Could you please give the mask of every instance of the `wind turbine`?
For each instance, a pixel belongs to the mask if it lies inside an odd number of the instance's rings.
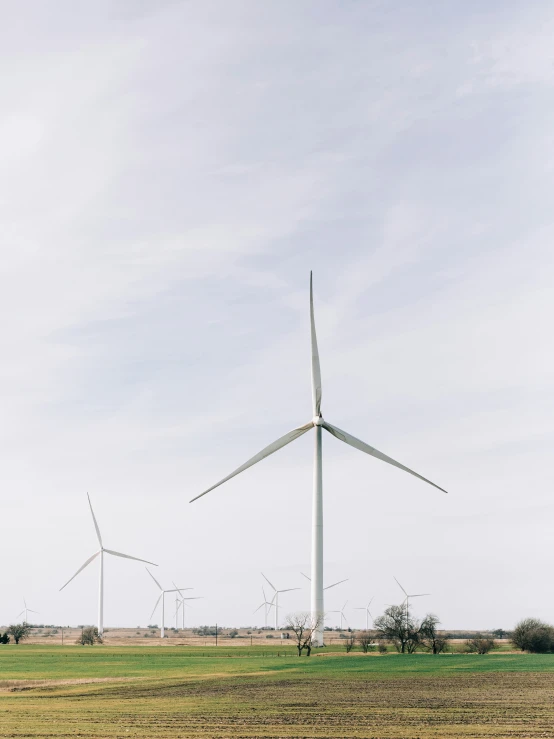
[[[311,430],[315,429],[314,469],[312,515],[312,544],[311,567],[312,580],[311,589],[311,611],[313,623],[318,623],[318,628],[314,631],[313,642],[314,646],[323,646],[323,618],[324,614],[323,577],[323,505],[322,482],[322,428],[339,440],[357,449],[404,471],[445,492],[442,488],[421,475],[362,441],[324,420],[321,413],[322,387],[320,365],[314,318],[312,274],[310,272],[310,310],[312,395],[313,417],[309,422],[290,431],[272,443],[224,478],[189,502],[196,500],[220,485],[264,459]]]
[[[142,559],[125,554],[112,550],[103,547],[102,539],[99,528],[91,503],[89,494],[87,493],[88,500],[93,520],[100,549],[91,556],[85,562],[77,571],[60,589],[62,590],[83,570],[97,557],[100,556],[99,581],[98,627],[99,634],[103,634],[103,609],[104,587],[104,553],[115,556],[143,562],[156,566],[156,564]]]
[[[202,596],[190,597],[185,597],[181,591],[185,589],[181,588],[178,588],[173,580],[172,583],[181,597],[180,600],[176,594],[176,608],[175,617],[176,629],[177,627],[177,620],[179,608],[182,606],[183,608],[182,623],[182,628],[185,629],[185,609],[188,604],[185,603],[185,601],[195,599],[202,599]],[[185,588],[188,590],[193,588]]]
[[[395,576],[393,576],[396,582],[404,593],[405,594],[405,598],[402,605],[406,604],[406,628],[408,631],[409,609],[409,599],[415,597],[422,597],[431,595],[429,594],[408,594],[404,588],[399,582]]]
[[[178,592],[181,593],[181,590],[189,590],[193,588],[179,588],[175,587],[172,589],[166,589],[164,590],[160,584],[152,574],[148,568],[145,568],[151,577],[158,587],[161,592],[156,602],[150,617],[151,620],[159,604],[160,600],[162,601],[162,613],[161,638],[163,639],[165,636],[165,594],[168,593]]]
[[[299,590],[301,588],[294,588],[284,589],[278,590],[268,579],[263,573],[261,573],[264,578],[268,583],[273,590],[274,594],[270,605],[273,605],[275,609],[275,630],[279,629],[278,628],[278,623],[279,601],[279,594],[295,590]]]
[[[369,630],[369,620],[370,616],[373,622],[373,618],[371,613],[369,609],[374,598],[374,596],[373,595],[366,607],[358,607],[353,610],[364,610],[366,613],[366,630]]]
[[[262,591],[264,599],[260,605],[253,613],[257,613],[261,608],[265,606],[264,611],[264,628],[267,629],[268,614],[274,605],[273,601],[268,602],[266,597],[265,590],[262,585]]]
[[[26,623],[28,623],[28,612],[29,612],[37,614],[40,612],[37,612],[32,609],[28,608],[25,598],[23,598],[24,602],[24,608],[17,617],[18,619],[23,613],[25,614],[24,621]]]
[[[346,617],[344,613],[344,610],[348,602],[347,600],[342,607],[342,608],[338,610],[330,611],[327,613],[340,613],[340,626],[341,632],[343,629],[343,618],[346,622],[347,621]]]

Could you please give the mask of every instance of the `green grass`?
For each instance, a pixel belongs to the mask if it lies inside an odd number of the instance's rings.
[[[488,655],[368,655],[326,651],[298,659],[291,648],[235,647],[230,649],[186,647],[75,647],[0,645],[0,738],[46,737],[61,739],[78,736],[93,739],[203,737],[280,737],[381,737],[385,738],[490,737],[554,737],[554,656],[497,653]]]

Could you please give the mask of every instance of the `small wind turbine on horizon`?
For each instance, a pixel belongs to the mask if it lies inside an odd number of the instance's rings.
[[[273,601],[269,602],[265,593],[264,587],[262,585],[262,591],[264,599],[260,605],[253,613],[257,613],[264,606],[264,628],[267,629],[268,627],[267,620],[268,622],[268,615],[274,605]]]
[[[275,630],[279,629],[278,628],[278,623],[279,601],[279,594],[296,590],[298,590],[301,588],[291,588],[278,590],[268,579],[263,573],[261,573],[264,578],[273,590],[274,594],[271,603],[275,609]]]
[[[99,579],[98,627],[98,631],[100,635],[103,633],[103,627],[104,575],[104,554],[111,554],[110,555],[142,562],[156,566],[156,564],[149,561],[108,549],[103,546],[102,540],[98,524],[91,503],[89,494],[87,492],[87,496],[93,520],[100,549],[91,556],[85,562],[77,571],[60,589],[62,590],[83,570],[97,557],[100,556]]]
[[[182,590],[190,590],[193,588],[179,588],[175,587],[171,589],[163,589],[160,583],[156,579],[146,566],[146,570],[161,592],[156,602],[150,617],[151,620],[161,600],[162,604],[161,636],[162,640],[165,636],[165,594],[170,593],[177,592],[181,593]]]
[[[375,596],[372,596],[367,605],[368,606],[362,607],[357,607],[353,610],[364,610],[366,613],[366,630],[369,630],[369,617],[373,622],[373,617],[369,609],[373,600]]]
[[[178,612],[181,607],[183,608],[182,619],[182,628],[185,629],[185,611],[186,607],[191,607],[190,604],[184,602],[193,599],[202,599],[202,596],[185,597],[182,592],[183,588],[178,588],[173,580],[172,583],[181,597],[180,600],[176,594],[176,609],[175,616],[176,628],[178,628],[177,623],[178,616]],[[188,590],[193,588],[187,588]]]
[[[327,613],[339,613],[340,615],[340,626],[341,632],[343,629],[343,618],[348,624],[348,622],[344,613],[344,609],[345,609],[348,602],[349,601],[345,601],[345,602],[341,609],[328,611]]]
[[[35,611],[32,609],[28,608],[25,598],[23,598],[24,602],[24,609],[18,614],[17,618],[19,618],[23,613],[25,614],[24,621],[26,623],[28,623],[28,612],[39,614],[39,612]]]
[[[321,410],[322,392],[321,372],[314,317],[312,272],[310,274],[310,314],[311,348],[312,402],[313,417],[309,422],[292,430],[279,438],[221,480],[191,500],[192,502],[259,462],[313,429],[315,434],[312,521],[311,594],[311,611],[313,624],[318,624],[313,636],[313,646],[323,646],[324,591],[323,584],[323,503],[322,480],[322,428],[339,440],[361,451],[408,473],[444,492],[445,490],[421,475],[346,432],[332,425],[323,419]]]
[[[424,594],[408,594],[407,592],[394,575],[393,577],[398,585],[405,594],[405,598],[401,605],[406,605],[406,629],[408,629],[409,615],[409,598],[430,596],[431,594],[426,593]]]

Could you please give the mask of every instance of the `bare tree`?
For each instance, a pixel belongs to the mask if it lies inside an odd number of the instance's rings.
[[[535,653],[546,653],[554,651],[554,627],[536,618],[527,618],[518,623],[512,633],[511,638],[512,642],[515,646],[523,651]]]
[[[472,638],[467,640],[465,644],[466,650],[471,653],[488,654],[496,645],[495,641],[489,637],[485,637],[479,634]]]
[[[448,646],[448,640],[443,636],[439,634],[437,627],[440,622],[438,617],[433,614],[427,614],[421,623],[419,630],[420,637],[420,641],[423,647],[427,649],[434,654],[438,654],[447,650]]]
[[[393,643],[398,652],[405,653],[413,653],[416,649],[420,642],[420,624],[412,618],[407,610],[402,606],[389,606],[382,615],[375,620],[374,625],[379,639],[389,641]]]
[[[300,657],[305,648],[308,658],[311,654],[313,633],[321,626],[323,619],[322,617],[313,620],[311,614],[306,612],[300,612],[287,615],[287,624],[286,629],[291,631],[295,634],[296,647]]]
[[[31,631],[31,627],[28,623],[24,622],[20,624],[13,624],[8,627],[7,633],[13,637],[16,644],[25,639],[30,635]]]
[[[375,648],[373,641],[373,637],[372,632],[366,630],[360,631],[357,636],[357,640],[363,652],[367,653]]]
[[[349,632],[344,640],[346,652],[349,653],[351,652],[354,646],[356,639],[354,632]]]

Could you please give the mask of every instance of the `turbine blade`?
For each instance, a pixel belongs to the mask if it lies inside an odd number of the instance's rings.
[[[337,428],[327,422],[323,422],[323,427],[338,439],[355,448],[402,470],[416,477],[440,490],[446,494],[447,491],[421,475],[391,458],[362,441],[344,431]]]
[[[265,604],[266,606],[266,603],[264,602],[252,613],[254,614],[258,612]]]
[[[163,589],[159,582],[156,579],[152,574],[148,568],[146,566],[145,570],[146,569],[148,573],[154,581],[160,590],[163,592]]]
[[[298,438],[313,427],[313,423],[311,421],[305,425],[294,429],[270,444],[230,474],[209,488],[199,495],[189,501],[191,503],[198,499],[224,483],[262,460]]]
[[[279,593],[283,593],[298,590],[300,590],[300,588],[289,588],[291,589],[286,589],[278,591]]]
[[[158,597],[158,598],[155,605],[151,615],[150,618],[151,620],[157,608],[162,597],[163,593]]]
[[[94,560],[100,553],[100,551],[97,551],[97,552],[87,559],[86,561],[77,571],[60,589],[60,591],[64,589],[74,578]]]
[[[33,613],[39,614],[41,612],[38,612],[32,609],[28,608],[27,607],[27,611]]]
[[[181,590],[190,590],[193,588],[184,588],[182,589],[177,588],[173,589],[168,589],[163,592],[168,593],[178,592],[181,593]]]
[[[408,596],[409,598],[418,597],[430,596],[432,594],[412,594]],[[30,610],[29,608],[28,610]]]
[[[93,510],[89,494],[87,491],[87,496],[93,520],[97,535],[98,540],[101,548],[103,547],[101,536],[98,524]]]
[[[300,574],[304,577],[309,581],[311,582],[311,578],[306,575],[305,574],[301,572]]]
[[[21,612],[20,611],[20,615],[19,613],[17,617],[18,619],[24,612],[25,614],[25,609]]]
[[[334,587],[347,581],[348,581],[348,579],[344,579],[340,581],[339,581],[324,588],[322,589],[325,590],[330,589]]]
[[[104,549],[105,552],[114,556],[116,556],[142,562],[153,565],[153,566],[157,566],[157,564],[151,562],[146,560],[142,559],[129,555],[114,551],[115,550]]]
[[[314,417],[320,416],[321,412],[322,388],[320,365],[316,333],[313,300],[313,283],[312,272],[310,272],[310,314],[311,336],[312,381],[312,392]]]
[[[393,577],[406,596],[409,597],[407,593],[403,587],[399,582],[395,576],[393,576]]]
[[[263,573],[261,573],[264,578],[272,588],[275,591],[273,592],[277,592],[277,590],[275,587],[268,579]]]

